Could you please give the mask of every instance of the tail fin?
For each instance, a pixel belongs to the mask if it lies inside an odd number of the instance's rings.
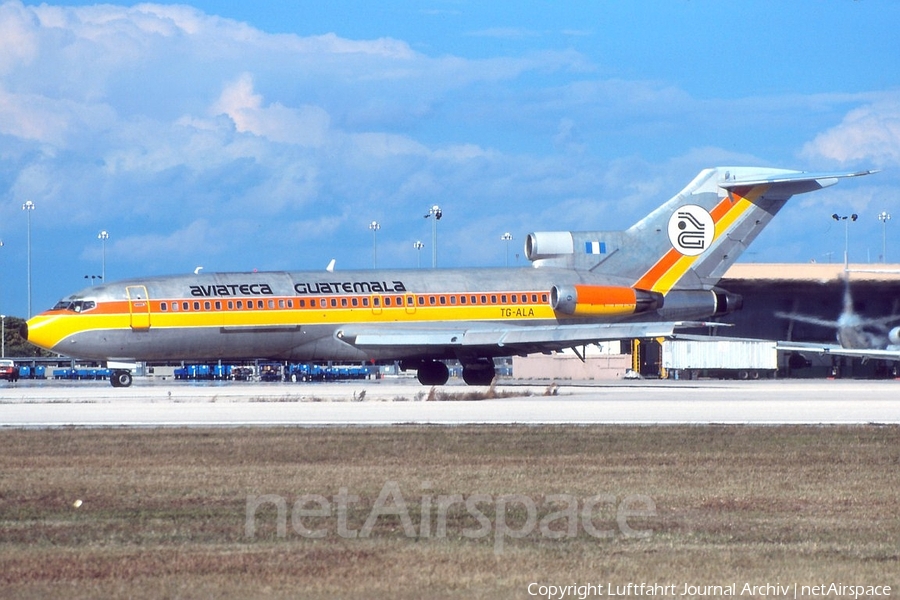
[[[744,167],[719,167],[704,170],[679,193],[626,231],[562,232],[529,233],[526,243],[526,255],[535,267],[553,266],[592,271],[636,288],[665,294],[674,289],[711,289],[762,230],[793,195],[814,191],[836,184],[840,179],[865,175],[876,172],[812,173],[787,170]]]
[[[603,276],[604,285],[632,288],[633,296],[647,298],[662,318],[673,320],[686,320],[724,314],[741,307],[740,297],[713,287],[792,195],[818,190],[835,184],[842,178],[866,175],[873,171],[846,173],[808,173],[796,171],[742,167],[705,169],[677,195],[627,230],[618,232],[546,232],[529,234],[525,247],[526,255],[535,267],[569,268]]]
[[[655,248],[661,257],[636,280],[635,287],[666,293],[671,289],[708,288],[714,285],[793,195],[815,191],[835,184],[842,178],[866,175],[873,171],[845,173],[809,173],[776,169],[737,168],[706,169],[681,193],[627,232],[632,235],[647,236],[647,225],[659,229],[663,220],[667,221],[664,229],[666,240],[656,240]],[[694,221],[702,222],[706,236],[701,242],[689,235],[697,230]]]
[[[711,289],[736,260],[793,195],[814,191],[836,184],[839,179],[869,174],[874,171],[846,173],[808,173],[796,171],[742,167],[705,169],[678,194],[625,232],[623,242],[627,245],[632,264],[624,270],[633,277],[634,287],[664,294],[673,289]]]

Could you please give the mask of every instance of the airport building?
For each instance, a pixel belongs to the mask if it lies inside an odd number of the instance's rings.
[[[846,284],[843,264],[810,263],[802,264],[739,264],[732,265],[718,286],[743,298],[743,309],[716,319],[730,326],[699,330],[683,330],[686,335],[711,335],[739,339],[735,343],[712,348],[723,368],[739,377],[769,376],[768,370],[754,361],[754,353],[760,349],[739,341],[744,339],[835,344],[837,329],[825,323],[836,323],[843,311]],[[632,370],[646,377],[672,377],[665,367],[666,341],[634,341],[622,340],[620,355],[610,350],[611,344],[605,344],[584,355],[584,360],[572,352],[549,356],[538,355],[513,359],[513,374],[518,378],[601,379],[620,379]],[[849,268],[849,290],[854,312],[864,319],[882,319],[897,315],[897,320],[882,326],[882,332],[900,325],[900,264],[851,264]],[[900,362],[843,357],[805,352],[777,352],[772,359],[778,377],[888,377],[896,375]],[[791,314],[817,318],[822,324],[814,324],[787,317]],[[696,354],[704,347],[695,345],[690,349]],[[695,368],[694,376],[706,374]],[[713,342],[696,342],[709,345]]]

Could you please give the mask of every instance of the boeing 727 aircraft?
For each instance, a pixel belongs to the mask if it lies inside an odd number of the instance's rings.
[[[314,272],[216,273],[134,279],[87,288],[64,299],[27,322],[27,339],[41,348],[76,358],[115,361],[153,361],[270,359],[302,361],[398,361],[403,369],[416,369],[420,383],[442,386],[449,378],[443,359],[459,359],[467,384],[489,384],[494,376],[493,358],[572,348],[605,340],[671,336],[676,328],[703,325],[695,320],[718,317],[741,307],[741,298],[715,286],[723,274],[791,197],[872,172],[810,173],[788,170],[739,167],[706,169],[674,197],[625,231],[541,232],[528,234],[524,252],[534,268],[522,268]],[[116,370],[111,380],[114,386],[129,386],[133,380],[130,371]]]

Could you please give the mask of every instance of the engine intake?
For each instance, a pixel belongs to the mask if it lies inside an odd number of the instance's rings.
[[[568,256],[574,254],[574,240],[571,232],[538,232],[528,234],[525,243],[525,253],[526,257],[529,261],[533,261],[551,258]]]
[[[576,316],[626,316],[656,309],[662,304],[662,296],[658,293],[621,286],[575,285],[552,286],[550,297],[551,307],[556,311],[564,314]]]

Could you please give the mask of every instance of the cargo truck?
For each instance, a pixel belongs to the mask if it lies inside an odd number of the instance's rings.
[[[770,341],[728,338],[730,339],[688,340],[667,340],[662,345],[662,376],[672,379],[695,379],[703,377],[725,379],[749,379],[772,378],[777,374],[778,358],[776,342]]]

